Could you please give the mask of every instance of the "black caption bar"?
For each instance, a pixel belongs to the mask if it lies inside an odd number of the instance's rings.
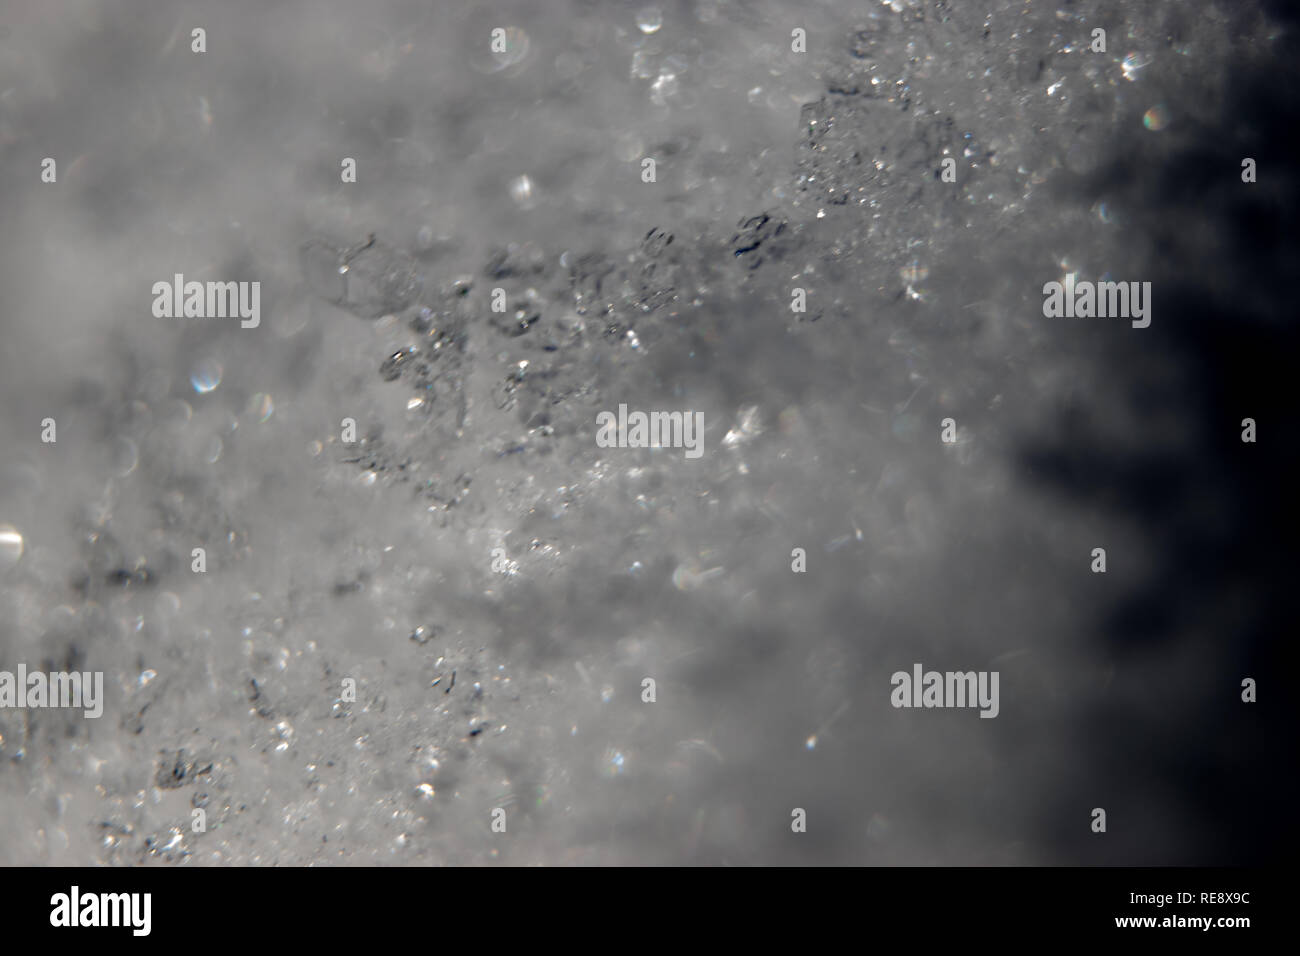
[[[1184,942],[1193,936],[1227,944],[1279,925],[1263,913],[1277,894],[1278,876],[1263,870],[1155,868],[1105,869],[751,869],[618,872],[567,869],[543,875],[524,869],[457,871],[420,869],[97,869],[3,870],[7,938],[77,936],[80,945],[98,939],[132,945],[195,939],[235,945],[249,942],[339,945],[350,938],[373,943],[376,931],[429,934],[443,945],[462,936],[502,942],[513,933],[556,932],[572,940],[582,936],[665,931],[687,920],[699,929],[734,936],[815,931],[817,936],[885,939],[922,930],[927,941],[976,938],[993,943],[1069,938]]]

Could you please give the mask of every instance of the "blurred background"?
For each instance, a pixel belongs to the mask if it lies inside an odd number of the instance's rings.
[[[105,713],[0,709],[0,864],[90,864],[1245,864],[1283,859],[1293,844],[1289,661],[1284,630],[1294,536],[1295,17],[1286,5],[1239,2],[893,3],[568,0],[170,3],[0,0],[0,669],[104,671]],[[889,675],[919,662],[931,670],[998,670],[1001,714],[891,708]],[[1042,317],[1042,286],[1066,275],[1153,283],[1152,323]],[[596,447],[596,413],[629,408],[704,412],[706,454]],[[153,283],[185,279],[261,282],[261,321],[153,317]],[[343,287],[331,270],[374,235]],[[1259,681],[1258,703],[1240,701],[1245,677]],[[1258,182],[1242,183],[1242,158],[1257,159]]]

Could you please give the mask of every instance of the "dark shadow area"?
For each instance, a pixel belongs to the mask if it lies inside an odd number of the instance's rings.
[[[1098,864],[1255,864],[1286,859],[1295,841],[1290,600],[1294,597],[1298,396],[1294,285],[1297,276],[1300,131],[1298,13],[1292,5],[1272,4],[1272,14],[1288,31],[1270,45],[1262,36],[1240,47],[1271,51],[1230,63],[1222,109],[1214,119],[1182,130],[1175,149],[1157,137],[1113,143],[1106,153],[1119,158],[1087,180],[1072,199],[1087,206],[1104,199],[1126,209],[1131,240],[1150,251],[1145,274],[1137,276],[1131,263],[1113,262],[1114,279],[1151,279],[1154,304],[1150,328],[1098,335],[1099,378],[1123,397],[1137,439],[1118,446],[1087,406],[1068,409],[1022,453],[1023,475],[1064,495],[1069,508],[1106,512],[1135,528],[1150,550],[1149,572],[1127,578],[1114,552],[1106,579],[1098,585],[1094,653],[1115,664],[1114,688],[1076,706],[1076,773],[1052,794],[1040,822],[1065,859]],[[1170,859],[1152,859],[1162,826],[1200,836]],[[1096,805],[1108,809],[1105,838],[1072,824]],[[1243,703],[1241,683],[1247,676],[1258,682],[1258,703]],[[1242,183],[1242,159],[1257,161],[1258,183]],[[1241,440],[1246,417],[1257,422],[1257,442]],[[1176,102],[1185,91],[1168,100],[1176,116],[1196,115]],[[1171,421],[1187,437],[1168,440]]]

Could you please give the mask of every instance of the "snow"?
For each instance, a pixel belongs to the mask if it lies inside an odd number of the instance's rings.
[[[1171,863],[1240,860],[1176,771],[1106,755],[1120,713],[1157,738],[1209,708],[1167,688],[1235,697],[1239,668],[1231,649],[1194,626],[1180,647],[1135,661],[1106,643],[1105,607],[1161,571],[1161,530],[1100,501],[1061,494],[1025,456],[1080,408],[1117,449],[1189,455],[1195,428],[1133,411],[1105,359],[1129,323],[1066,326],[1042,317],[1041,286],[1068,273],[1136,281],[1157,271],[1162,249],[1138,227],[1142,197],[1091,180],[1127,150],[1171,164],[1198,126],[1218,118],[1229,71],[1267,47],[1272,22],[1239,4],[665,3],[655,7],[576,0],[466,5],[285,3],[267,11],[192,5],[120,17],[92,4],[51,1],[14,18],[0,46],[0,164],[5,172],[0,442],[0,665],[103,670],[109,699],[98,722],[58,710],[0,710],[0,862],[11,864]],[[889,675],[918,661],[942,670],[999,669],[1001,715],[891,709]],[[152,317],[150,288],[173,277],[262,283],[262,322]],[[597,446],[595,416],[620,407],[702,412],[706,453]],[[1188,369],[1152,349],[1141,375],[1176,390]],[[1143,822],[1088,846],[1088,810]],[[1100,587],[1087,564],[1099,544],[1121,568]],[[44,155],[58,159],[58,183],[41,184],[33,172]],[[1156,103],[1174,119],[1164,129],[1142,125]],[[504,60],[487,48],[495,27],[508,30]],[[189,51],[192,26],[207,28],[207,53]],[[1108,28],[1107,53],[1087,49],[1095,26]],[[807,809],[808,833],[791,833],[792,809]],[[945,417],[960,426],[955,445],[938,440]],[[808,53],[790,51],[793,28],[807,29]],[[357,160],[357,183],[339,181],[344,157]],[[791,572],[793,548],[806,549],[808,573]],[[57,421],[57,442],[40,442],[45,417]]]

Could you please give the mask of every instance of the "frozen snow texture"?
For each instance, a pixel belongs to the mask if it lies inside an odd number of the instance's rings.
[[[1158,707],[1090,646],[1089,595],[1060,574],[1105,531],[1140,576],[1151,545],[1120,522],[1072,511],[1018,474],[1011,453],[1051,408],[1088,398],[1128,441],[1142,441],[1100,376],[1039,320],[1037,288],[1067,268],[1098,274],[1154,255],[1104,217],[1046,188],[1088,173],[1155,100],[1212,113],[1214,85],[1257,25],[1231,25],[1217,4],[1127,6],[1106,56],[1083,50],[1093,22],[1114,23],[1116,4],[872,4],[667,4],[654,32],[586,1],[519,5],[507,65],[482,54],[490,25],[473,13],[399,2],[267,20],[238,10],[204,12],[229,47],[196,73],[162,17],[117,24],[90,11],[67,33],[55,5],[19,25],[0,65],[0,131],[6,176],[23,182],[45,124],[78,129],[97,109],[125,125],[60,162],[66,192],[0,195],[12,233],[3,270],[16,299],[3,362],[5,473],[0,519],[22,531],[25,553],[4,575],[0,661],[105,670],[110,698],[98,724],[55,711],[0,713],[0,862],[1060,863],[1093,858],[1062,830],[1060,780],[1078,783],[1079,713],[1110,694],[1159,725]],[[1015,695],[997,722],[890,710],[887,675],[914,662],[999,668]],[[199,269],[267,284],[262,330],[148,321],[149,283]],[[619,404],[705,413],[706,456],[596,447],[594,416]],[[1221,848],[1177,813],[1132,841],[1115,834],[1107,862],[1205,861]],[[1149,823],[1160,778],[1143,778],[1118,797]],[[195,362],[220,362],[221,383],[199,395],[188,383]],[[946,414],[974,438],[947,450],[936,439]],[[1134,82],[1120,68],[1130,46],[1156,58]],[[101,97],[82,110],[50,63]],[[338,183],[338,156],[359,153],[358,183]],[[808,57],[787,51],[790,25],[808,24]],[[40,447],[32,423],[57,417],[58,445]],[[1162,679],[1197,679],[1205,670],[1180,657]],[[136,444],[137,466],[121,475],[115,439]],[[791,807],[809,809],[810,833],[789,833]],[[508,837],[489,832],[492,808],[508,810]],[[807,549],[809,574],[790,573],[791,548]],[[658,182],[640,182],[641,157],[658,159]],[[944,156],[956,159],[956,186],[937,176]],[[790,310],[792,287],[808,291],[807,313]],[[641,702],[643,678],[657,679],[658,702]],[[207,573],[190,571],[195,546],[206,548]],[[191,833],[192,810],[206,810],[207,832]],[[511,183],[530,182],[526,210]]]

